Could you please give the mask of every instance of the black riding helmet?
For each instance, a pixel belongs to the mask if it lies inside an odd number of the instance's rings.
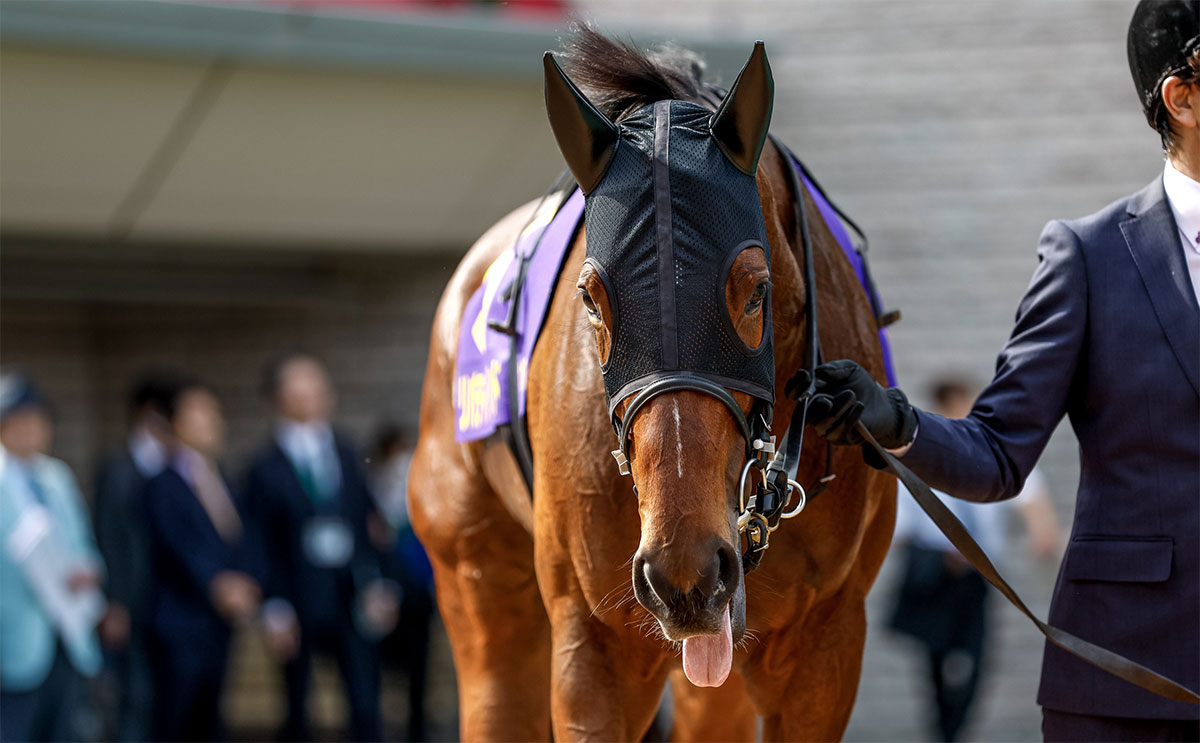
[[[1166,78],[1189,70],[1188,58],[1200,47],[1200,0],[1141,0],[1135,10],[1129,26],[1127,41],[1127,52],[1130,68],[1144,112],[1150,125],[1161,132],[1159,121],[1162,106],[1161,87]]]

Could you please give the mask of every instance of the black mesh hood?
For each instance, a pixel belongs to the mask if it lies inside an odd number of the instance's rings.
[[[739,170],[721,151],[709,128],[711,110],[683,101],[663,101],[643,108],[621,122],[619,140],[606,174],[586,198],[587,259],[599,272],[610,295],[614,325],[610,356],[602,368],[610,410],[620,401],[656,379],[684,372],[701,376],[724,387],[743,391],[769,404],[773,404],[774,370],[770,300],[764,302],[763,340],[757,348],[747,348],[734,331],[725,303],[725,281],[730,264],[743,248],[760,245],[770,266],[770,253],[756,180]]]

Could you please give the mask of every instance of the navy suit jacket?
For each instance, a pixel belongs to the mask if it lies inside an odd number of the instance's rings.
[[[232,545],[222,539],[190,486],[174,467],[169,466],[149,482],[146,493],[147,511],[154,579],[150,618],[152,630],[160,642],[186,650],[224,652],[232,629],[217,613],[210,600],[210,585],[216,574],[224,570],[239,570],[259,580],[261,570],[252,545],[245,535],[246,513],[234,492],[230,490],[243,524],[243,537]]]
[[[107,566],[106,591],[110,600],[123,605],[130,611],[135,628],[141,628],[147,617],[151,573],[150,548],[146,522],[145,492],[148,481],[137,467],[127,447],[122,447],[103,462],[97,474],[94,507],[94,522],[97,544]]]
[[[1071,539],[1059,573],[1049,615],[1050,623],[1148,666],[1194,690],[1200,688],[1200,311],[1189,277],[1179,235],[1160,178],[1141,191],[1083,219],[1048,223],[1039,245],[1039,265],[1020,305],[1012,336],[998,358],[996,374],[967,419],[950,420],[920,410],[918,436],[903,462],[933,487],[969,500],[988,501],[1014,497],[1065,413],[1079,441],[1081,472]],[[1171,701],[1133,686],[1047,643],[1038,702],[1048,708],[1081,714],[1195,720],[1198,706]]]
[[[331,569],[314,566],[305,554],[302,536],[308,520],[316,515],[316,510],[287,455],[273,440],[255,458],[248,472],[246,493],[252,516],[251,534],[259,544],[256,551],[265,556],[266,566],[265,598],[285,598],[294,608],[302,624],[331,628],[349,618],[358,589],[381,576],[381,561],[368,539],[367,520],[373,504],[357,452],[341,436],[334,436],[341,473],[341,488],[330,509],[350,527],[355,538],[350,562],[344,567]]]

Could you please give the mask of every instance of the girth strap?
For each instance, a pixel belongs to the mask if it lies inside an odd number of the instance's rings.
[[[1144,666],[1042,621],[1036,617],[996,569],[985,553],[954,514],[933,492],[929,487],[896,458],[878,443],[860,421],[855,428],[876,451],[887,465],[888,470],[902,481],[915,501],[970,564],[1013,605],[1031,620],[1036,627],[1049,641],[1097,667],[1137,686],[1169,699],[1192,704],[1200,704],[1200,695]]]

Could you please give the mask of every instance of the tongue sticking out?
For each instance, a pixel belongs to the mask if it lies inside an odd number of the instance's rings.
[[[685,639],[683,645],[683,666],[685,674],[692,684],[699,687],[716,687],[722,685],[730,673],[732,662],[732,642],[730,610],[728,606],[723,615],[722,629],[717,634],[698,635]]]

